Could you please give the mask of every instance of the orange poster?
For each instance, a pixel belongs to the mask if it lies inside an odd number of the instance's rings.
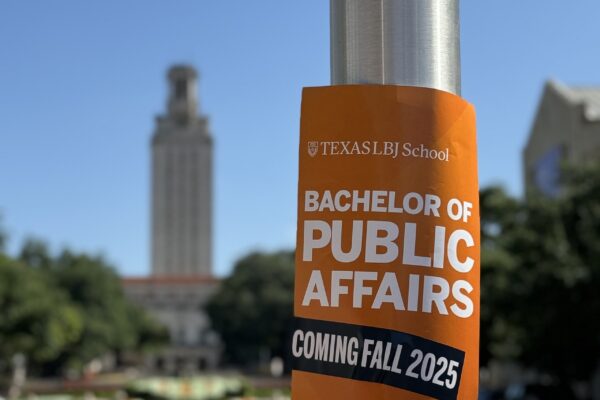
[[[478,391],[479,305],[479,210],[474,107],[460,97],[434,89],[380,85],[347,85],[304,89],[302,100],[295,294],[294,310],[296,321],[291,340],[291,351],[293,363],[292,396],[294,400],[411,399],[451,399],[476,400]]]

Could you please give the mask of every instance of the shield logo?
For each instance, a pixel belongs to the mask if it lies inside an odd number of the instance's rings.
[[[311,157],[315,157],[318,151],[319,143],[316,141],[309,141],[308,144],[308,153]]]

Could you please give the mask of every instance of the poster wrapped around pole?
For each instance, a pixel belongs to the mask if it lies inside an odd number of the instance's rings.
[[[303,89],[299,157],[298,216],[294,310],[296,321],[291,340],[292,372],[292,396],[294,400],[341,399],[477,399],[478,385],[480,289],[479,274],[479,214],[475,122],[474,107],[457,95],[435,89],[390,85],[344,85]]]

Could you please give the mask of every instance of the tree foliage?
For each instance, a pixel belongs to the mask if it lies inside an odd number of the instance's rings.
[[[5,252],[6,238],[6,233],[3,229],[2,222],[2,216],[0,213],[0,254],[2,254]]]
[[[140,334],[143,330],[146,335],[151,320],[133,317],[140,311],[127,301],[122,290],[119,277],[110,266],[106,264],[102,258],[89,256],[84,254],[74,254],[68,251],[63,251],[54,261],[49,269],[48,273],[55,284],[67,293],[69,299],[81,311],[83,328],[78,340],[65,348],[57,362],[61,367],[66,366],[80,368],[87,362],[112,351],[117,352],[136,348],[140,344]]]
[[[24,243],[17,260],[0,254],[0,351],[1,369],[9,368],[9,362],[14,355],[20,353],[26,356],[30,370],[45,374],[59,374],[70,370],[79,370],[94,359],[111,353],[115,354],[128,350],[141,350],[164,343],[167,339],[166,330],[154,320],[127,300],[123,293],[118,275],[101,257],[94,257],[65,250],[56,256],[52,256],[44,242],[31,238]]]
[[[270,254],[262,253],[252,253],[237,262],[231,275],[223,281],[220,289],[208,303],[207,310],[214,327],[224,341],[226,355],[229,361],[244,364],[256,363],[259,359],[261,351],[268,350],[272,356],[285,356],[287,352],[286,345],[287,332],[291,325],[293,316],[293,305],[294,257],[292,252],[279,252]]]
[[[512,359],[562,380],[587,379],[595,368],[600,357],[600,264],[600,167],[594,166],[583,169],[565,171],[562,195],[554,199],[531,195],[524,201],[515,200],[498,188],[489,188],[481,191],[482,239],[482,364],[491,358]]]
[[[0,256],[0,318],[0,359],[6,361],[11,359],[15,354],[20,353],[27,355],[29,362],[36,364],[43,364],[59,357],[64,348],[74,343],[80,336],[83,328],[81,311],[70,302],[64,292],[55,289],[50,283],[46,277],[22,264],[4,256]]]

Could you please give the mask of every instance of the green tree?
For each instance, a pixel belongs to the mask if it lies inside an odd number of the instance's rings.
[[[168,343],[170,338],[168,329],[152,317],[146,312],[137,306],[129,303],[128,308],[128,318],[133,325],[136,331],[135,341],[133,348],[138,351],[147,352],[154,351],[161,348]]]
[[[0,252],[0,353],[0,369],[9,367],[6,363],[14,354],[21,353],[26,356],[30,371],[53,375],[72,369],[80,369],[93,359],[110,353],[117,354],[127,350],[140,351],[151,351],[165,344],[169,340],[166,328],[125,298],[119,276],[102,258],[65,251],[53,257],[44,241],[30,237],[23,245],[16,260]],[[0,251],[4,237],[0,228]]]
[[[600,297],[597,293],[600,286],[600,266],[598,262],[600,243],[600,168],[596,166],[565,172],[562,195],[555,199],[532,195],[525,201],[517,201],[496,188],[481,191],[482,226],[482,361],[486,362],[489,357],[514,359],[522,364],[549,374],[564,382],[589,378],[600,357]]]
[[[514,304],[507,294],[512,284],[511,275],[518,266],[518,261],[506,248],[503,244],[503,240],[517,224],[523,212],[522,203],[507,195],[501,187],[493,186],[481,190],[480,195],[481,223],[481,265],[481,342],[480,356],[482,365],[487,365],[491,359],[510,359],[516,357],[515,330],[507,326],[505,318],[498,316],[508,313],[514,308]]]
[[[225,345],[225,350],[228,361],[247,365],[258,362],[262,349],[268,349],[271,355],[284,357],[287,353],[286,340],[289,328],[293,320],[293,305],[294,257],[293,252],[278,252],[269,254],[261,253],[252,253],[237,262],[231,275],[223,281],[220,289],[208,303],[207,310],[214,328],[220,335]]]
[[[2,217],[0,214],[0,254],[3,254],[5,251],[6,242],[7,238],[6,233],[3,228],[2,223]]]
[[[39,268],[49,268],[52,264],[53,261],[47,245],[43,240],[31,237],[25,240],[22,246],[18,259],[28,266]]]
[[[56,289],[41,272],[30,268],[5,256],[0,255],[0,317],[0,360],[10,360],[17,352],[26,355],[29,365],[38,366],[57,358],[63,350],[74,343],[80,338],[82,331],[82,315],[78,309],[70,303],[64,293]]]
[[[79,309],[83,316],[83,329],[78,341],[70,345],[56,361],[54,368],[61,367],[80,368],[93,359],[111,352],[115,352],[134,348],[138,342],[136,320],[131,318],[133,312],[132,307],[125,297],[122,290],[119,277],[109,265],[100,257],[93,257],[83,254],[76,254],[64,250],[54,261],[48,272],[55,284],[67,293],[70,301]]]

